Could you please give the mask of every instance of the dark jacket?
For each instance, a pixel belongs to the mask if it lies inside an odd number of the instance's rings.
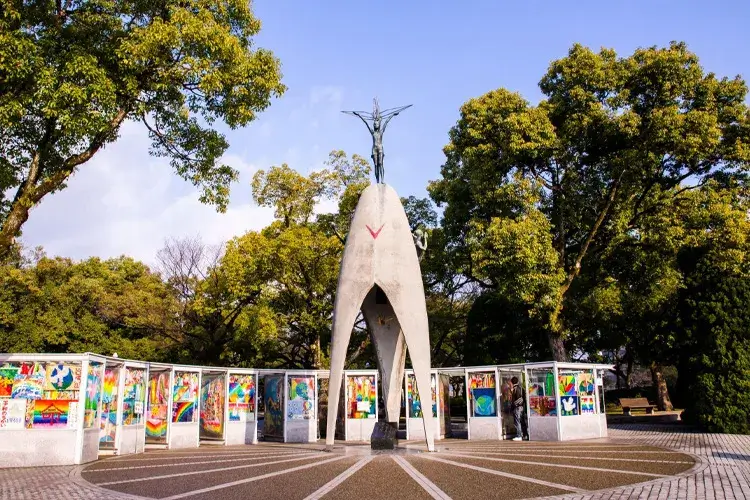
[[[512,399],[513,407],[520,407],[524,406],[524,397],[522,388],[518,384],[514,384],[512,392]]]

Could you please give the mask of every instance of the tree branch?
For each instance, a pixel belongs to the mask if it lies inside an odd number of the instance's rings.
[[[596,235],[601,225],[605,219],[615,199],[623,174],[622,172],[619,177],[614,181],[611,187],[604,206],[601,210],[594,224],[588,234],[576,257],[574,265],[560,289],[561,298],[567,292],[576,276],[580,273],[581,263],[586,254],[589,247]]]

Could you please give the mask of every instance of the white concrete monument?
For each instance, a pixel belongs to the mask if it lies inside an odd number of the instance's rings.
[[[432,408],[430,378],[430,347],[426,307],[419,260],[405,211],[395,190],[386,184],[376,183],[365,189],[357,205],[345,245],[334,307],[332,337],[326,444],[331,447],[333,443],[345,358],[354,323],[361,308],[369,327],[376,350],[388,422],[397,427],[398,422],[407,346],[415,373],[418,392],[425,408]],[[428,450],[434,451],[434,418],[431,411],[423,411],[423,419]]]

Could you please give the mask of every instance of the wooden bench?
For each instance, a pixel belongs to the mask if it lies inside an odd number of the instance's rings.
[[[619,400],[623,411],[623,415],[631,415],[631,409],[645,409],[646,414],[653,414],[653,409],[657,406],[649,404],[647,398],[622,398]]]

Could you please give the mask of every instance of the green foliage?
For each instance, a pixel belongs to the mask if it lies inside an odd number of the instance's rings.
[[[241,306],[236,321],[236,336],[252,342],[257,366],[326,367],[333,306],[343,245],[351,217],[361,192],[367,185],[369,166],[365,159],[355,154],[350,158],[342,151],[332,151],[326,163],[327,168],[314,172],[306,177],[285,165],[258,172],[253,179],[253,196],[260,205],[274,207],[277,221],[260,232],[250,232],[229,242],[224,255],[214,271],[224,276],[229,304]],[[316,205],[324,200],[335,200],[340,208],[336,213],[314,216]],[[367,344],[358,328],[359,343],[350,357],[350,363],[363,354]],[[227,351],[237,351],[234,343],[225,343]],[[247,353],[240,358],[248,359]]]
[[[488,225],[474,220],[467,234],[469,254],[473,265],[474,276],[492,288],[497,294],[512,297],[521,304],[526,305],[531,316],[547,315],[558,306],[559,298],[559,289],[565,278],[564,272],[559,264],[559,256],[553,247],[549,221],[537,207],[542,193],[527,180],[519,178],[515,183],[503,186],[497,190],[495,196],[508,210],[506,217],[492,217]],[[516,279],[509,280],[510,275]]]
[[[238,173],[219,159],[228,146],[224,136],[210,126],[220,120],[231,128],[248,124],[286,89],[281,83],[280,64],[271,52],[253,46],[253,37],[260,31],[260,23],[245,0],[160,0],[155,2],[98,0],[82,2],[20,2],[4,0],[0,3],[0,206],[0,252],[5,255],[32,208],[47,194],[63,188],[71,174],[109,143],[116,141],[121,124],[126,120],[143,121],[153,142],[152,154],[168,157],[176,173],[201,189],[200,200],[226,210],[230,185]]]
[[[530,306],[517,303],[506,294],[488,292],[477,297],[473,302],[466,319],[466,333],[463,362],[466,366],[477,365],[488,365],[500,363],[518,363],[549,360],[549,350],[547,346],[545,325],[529,313]]]
[[[302,175],[285,164],[279,167],[275,166],[270,168],[268,172],[261,170],[254,175],[252,183],[253,195],[254,200],[258,205],[275,208],[275,217],[281,220],[286,227],[295,224],[304,224],[310,221],[314,211],[315,205],[326,192],[328,171],[314,172],[309,178]]]
[[[708,256],[700,256],[690,276],[688,286],[681,298],[680,304],[682,320],[678,328],[684,333],[680,366],[680,384],[688,396],[684,398],[686,403],[685,420],[698,422],[713,432],[737,433],[750,434],[750,273],[731,274],[714,266]],[[688,256],[687,261],[693,260],[694,256]]]
[[[0,270],[0,352],[99,352],[105,354],[117,353],[121,357],[161,360],[167,356],[168,340],[163,333],[173,327],[177,305],[165,284],[143,264],[126,257],[102,261],[94,257],[78,264],[67,259],[42,257],[25,267],[3,266]]]
[[[369,177],[371,170],[369,162],[363,157],[355,154],[348,158],[345,152],[340,150],[335,150],[330,153],[326,162],[328,175],[327,181],[331,184],[331,195],[338,198],[338,210],[331,214],[319,214],[316,221],[319,228],[327,234],[335,236],[344,244],[349,226],[361,194],[369,184]]]
[[[258,233],[251,232],[230,241],[221,263],[221,271],[226,274],[228,288],[235,301],[243,301],[253,297],[254,306],[246,309],[238,322],[241,328],[248,328],[248,332],[263,341],[263,364],[269,366],[281,364],[294,367],[324,366],[330,337],[330,325],[341,254],[343,247],[339,240],[312,227],[297,225],[288,228],[278,225],[273,225]]]
[[[619,245],[597,263],[601,267],[590,273],[590,277],[599,281],[590,288],[590,295],[584,296],[580,302],[583,314],[590,313],[598,327],[623,335],[639,359],[645,364],[655,361],[667,364],[675,362],[675,350],[680,340],[673,327],[681,313],[675,310],[676,302],[686,285],[686,278],[679,262],[679,256],[694,249],[703,248],[710,252],[714,265],[731,272],[736,272],[746,264],[750,230],[750,223],[747,219],[747,200],[740,196],[742,190],[735,186],[722,186],[711,180],[698,189],[688,190],[672,198],[667,209],[644,216],[640,230],[621,235]]]
[[[437,225],[437,215],[430,200],[426,198],[420,199],[414,196],[410,196],[406,198],[401,198],[401,202],[407,215],[411,231],[415,231],[419,227],[426,229],[433,228]]]
[[[226,364],[241,366],[255,366],[267,344],[269,326],[272,322],[259,300],[261,273],[268,271],[256,269],[258,279],[245,282],[242,297],[231,286],[230,278],[221,266],[222,247],[215,248],[205,245],[198,239],[170,240],[158,255],[163,276],[180,308],[176,327],[170,332],[174,347],[170,354],[171,358],[176,361],[209,365]]]
[[[439,206],[444,205],[443,229],[460,273],[487,289],[509,292],[520,305],[534,303],[528,313],[543,315],[554,358],[567,359],[563,342],[576,343],[586,336],[570,313],[599,281],[584,274],[600,267],[599,259],[613,253],[634,234],[644,234],[649,217],[674,209],[674,201],[693,185],[702,185],[713,179],[737,179],[746,173],[750,164],[750,111],[744,101],[748,90],[742,79],[719,79],[701,68],[697,58],[684,44],[672,43],[668,48],[642,48],[621,59],[611,50],[595,52],[576,44],[563,59],[553,61],[539,85],[546,98],[534,107],[518,94],[500,88],[465,103],[444,152],[447,159],[441,170],[442,178],[429,184],[429,193]]]

